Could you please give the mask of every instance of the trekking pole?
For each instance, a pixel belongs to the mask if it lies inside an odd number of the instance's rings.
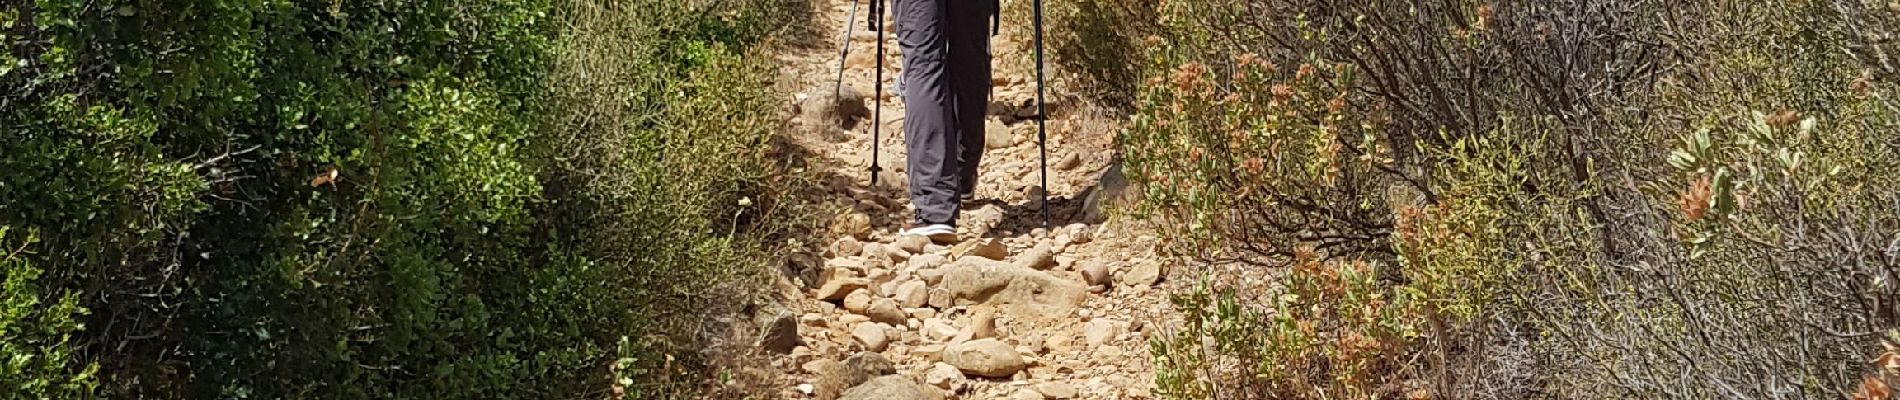
[[[882,72],[884,64],[884,45],[885,39],[882,27],[884,0],[871,0],[869,11],[870,15],[867,19],[869,29],[876,34],[876,66],[874,74],[874,111],[872,124],[873,140],[871,144],[872,160],[869,170],[871,176],[870,181],[873,187],[877,186],[880,173],[882,169],[879,164],[879,147],[881,140],[881,112],[882,106],[881,99],[883,90],[882,77]]]
[[[843,82],[845,69],[845,65],[851,45],[850,35],[854,28],[855,16],[858,6],[858,0],[853,0],[846,22],[844,25],[845,29],[841,37],[841,41],[842,45],[840,55],[837,83],[834,89],[834,101],[841,97],[841,90]]]
[[[1034,0],[1033,7],[1034,42],[1036,50],[1037,108],[1037,134],[1040,157],[1041,175],[1041,215],[1044,229],[1048,229],[1050,225],[1050,216],[1048,204],[1048,183],[1046,138],[1046,121],[1048,117],[1044,95],[1045,76],[1044,65],[1043,20],[1043,0]]]

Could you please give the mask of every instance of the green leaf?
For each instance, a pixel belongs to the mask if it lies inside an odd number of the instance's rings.
[[[1677,169],[1686,170],[1692,169],[1697,161],[1696,157],[1688,152],[1680,149],[1673,150],[1668,160],[1669,164]]]
[[[1748,121],[1748,129],[1755,135],[1762,138],[1771,138],[1772,130],[1766,122],[1766,117],[1761,111],[1753,111],[1752,116]]]

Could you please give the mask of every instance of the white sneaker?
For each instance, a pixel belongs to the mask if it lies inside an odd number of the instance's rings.
[[[916,235],[923,236],[938,244],[949,244],[956,243],[958,240],[955,227],[947,224],[929,224],[920,226],[908,225],[900,232],[900,235]]]

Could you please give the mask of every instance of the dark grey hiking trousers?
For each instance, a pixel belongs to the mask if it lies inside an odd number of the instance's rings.
[[[972,193],[975,187],[978,167],[985,145],[984,120],[991,87],[991,58],[988,47],[990,18],[996,7],[994,0],[895,0],[895,26],[904,60],[903,72],[906,113],[904,128],[910,194],[917,224],[955,224],[960,209],[959,194]]]

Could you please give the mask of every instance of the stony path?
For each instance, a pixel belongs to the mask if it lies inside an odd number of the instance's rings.
[[[1161,259],[1152,253],[1156,239],[1135,228],[1100,222],[1085,206],[1088,197],[1111,198],[1098,184],[1112,161],[1115,120],[1103,117],[1058,86],[1052,87],[1048,140],[1053,229],[1040,229],[1035,123],[1018,118],[1033,115],[1034,79],[1026,27],[1006,23],[996,45],[995,97],[990,110],[986,156],[975,201],[965,207],[960,245],[940,246],[894,235],[909,212],[903,179],[902,100],[887,93],[901,63],[894,40],[857,29],[844,73],[846,95],[834,99],[840,30],[852,4],[846,0],[812,0],[827,39],[781,56],[793,144],[821,168],[837,214],[831,218],[825,251],[794,262],[796,277],[780,284],[795,309],[772,323],[762,342],[783,374],[782,398],[855,399],[953,398],[958,399],[1150,399],[1153,376],[1146,339],[1166,311]],[[873,76],[875,39],[888,39],[882,123],[884,136],[877,145],[886,176],[875,188],[867,177],[871,146],[869,110]],[[1005,5],[1009,13],[1026,11],[1026,4]]]

